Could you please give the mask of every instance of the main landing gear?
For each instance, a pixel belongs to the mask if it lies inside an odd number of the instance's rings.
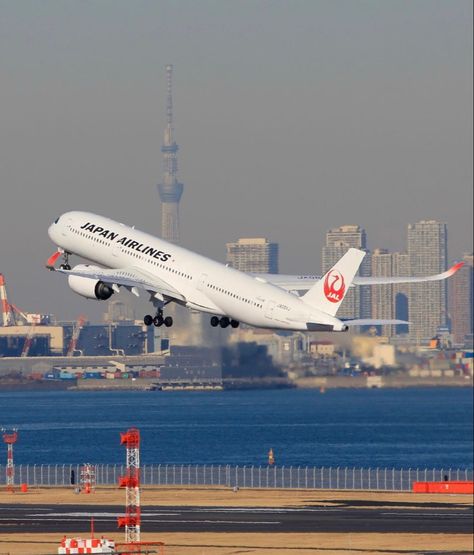
[[[239,327],[239,322],[233,319],[229,319],[229,318],[224,316],[224,317],[219,318],[218,316],[212,316],[210,320],[210,323],[212,327],[216,327],[220,325],[221,328],[226,328],[230,325],[233,329]]]
[[[173,324],[173,318],[170,316],[163,317],[163,309],[158,309],[156,316],[154,318],[150,315],[144,315],[144,324],[147,326],[154,325],[155,327],[159,327],[163,325],[163,324],[167,327],[171,327]]]

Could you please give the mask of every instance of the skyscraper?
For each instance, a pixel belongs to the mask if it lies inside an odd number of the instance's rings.
[[[371,271],[370,255],[367,249],[366,231],[357,225],[345,225],[329,230],[326,235],[326,244],[322,250],[322,274],[326,273],[347,251],[351,247],[367,251],[357,275],[369,276]],[[362,287],[353,287],[347,294],[337,314],[338,317],[345,318],[369,318],[371,313],[370,304],[370,287],[366,286]]]
[[[235,242],[226,244],[227,255],[226,260],[229,265],[241,271],[253,273],[278,273],[278,262],[279,248],[277,243],[271,243],[267,238],[240,238]]]
[[[393,296],[393,302],[394,306],[393,313],[395,319],[409,321],[409,310],[408,306],[409,300],[409,293],[410,289],[407,283],[403,284],[393,284],[392,288]],[[410,276],[410,266],[408,253],[404,252],[395,252],[392,256],[392,275],[396,277],[401,277]],[[396,326],[395,327],[395,334],[407,334],[409,330],[408,324],[401,324]]]
[[[372,318],[379,319],[395,319],[408,320],[408,288],[407,284],[389,284],[385,285],[374,285],[371,289],[371,298]],[[372,269],[372,276],[377,277],[401,277],[410,275],[408,259],[408,254],[399,252],[391,253],[384,249],[376,249],[371,253]],[[407,325],[399,325],[395,326],[388,325],[380,327],[383,335],[390,336],[398,334],[407,333],[408,329]]]
[[[466,336],[470,336],[473,332],[473,313],[474,309],[473,304],[473,290],[474,286],[473,275],[474,270],[473,265],[473,254],[465,254],[463,258],[465,265],[453,276],[448,281],[448,307],[451,326],[451,332],[453,336],[454,343],[461,345],[466,343]]]
[[[386,285],[373,285],[371,293],[371,300],[372,318],[377,319],[393,319],[394,315],[393,288],[391,283]],[[375,249],[372,253],[371,259],[372,265],[372,276],[379,277],[389,277],[393,275],[393,255],[385,249]],[[391,336],[393,332],[391,325],[382,326],[382,335]]]
[[[408,251],[411,276],[422,276],[441,273],[446,270],[447,262],[447,228],[445,223],[431,220],[408,225]],[[411,284],[409,290],[409,305],[410,337],[417,342],[428,339],[436,335],[438,328],[446,325],[447,307],[446,281],[442,281]]]
[[[157,186],[162,204],[161,217],[161,235],[163,239],[175,243],[179,243],[180,238],[179,231],[179,204],[183,191],[183,184],[178,182],[177,174],[178,170],[177,153],[179,148],[174,139],[173,116],[172,87],[172,77],[173,65],[166,65],[167,87],[167,93],[166,116],[167,123],[164,134],[164,139],[162,148],[164,169],[163,174],[163,182]]]

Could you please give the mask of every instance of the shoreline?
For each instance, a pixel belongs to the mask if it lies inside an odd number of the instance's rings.
[[[472,388],[474,380],[462,378],[389,376],[319,376],[300,378],[293,380],[265,378],[261,379],[245,378],[236,379],[232,378],[223,379],[222,385],[211,386],[204,384],[165,384],[152,379],[120,380],[76,380],[72,384],[70,380],[0,380],[0,392],[7,391],[144,391],[158,392],[177,391],[239,391],[265,389],[313,389],[323,391],[331,389],[402,389],[426,387],[430,388],[434,387],[449,388],[457,387]]]

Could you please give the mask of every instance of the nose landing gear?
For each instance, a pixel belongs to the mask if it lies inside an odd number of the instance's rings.
[[[66,270],[71,270],[71,267],[69,263],[69,254],[71,253],[65,252],[63,254],[63,261],[58,268]]]

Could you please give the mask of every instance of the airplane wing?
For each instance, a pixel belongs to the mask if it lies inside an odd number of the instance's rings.
[[[161,300],[166,297],[182,301],[187,300],[177,289],[160,278],[140,268],[133,267],[121,269],[104,269],[96,266],[81,265],[71,270],[67,270],[60,268],[54,270],[69,276],[77,276],[100,280],[111,287],[118,292],[118,286],[124,286],[134,294],[138,296],[138,288],[148,292]]]
[[[442,280],[452,276],[464,265],[464,261],[456,264],[446,271],[437,275],[414,277],[407,276],[405,277],[372,277],[355,276],[352,285],[375,285],[425,282]],[[307,291],[322,278],[318,275],[294,275],[272,274],[251,274],[255,279],[271,283],[288,291]]]
[[[288,291],[307,291],[323,277],[319,275],[295,275],[273,274],[250,274],[258,281],[263,282],[267,282],[279,287]]]

